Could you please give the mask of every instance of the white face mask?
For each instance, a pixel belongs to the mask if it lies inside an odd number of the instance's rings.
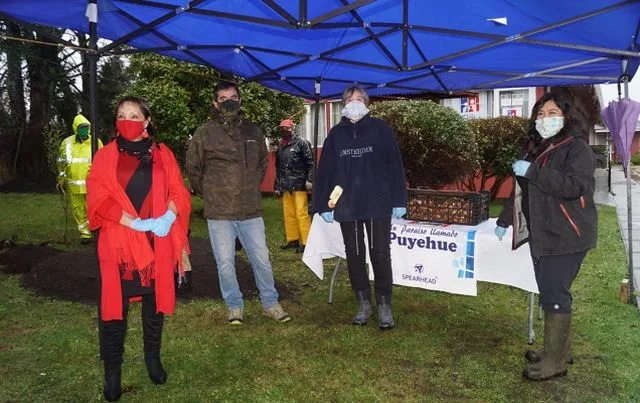
[[[547,139],[554,136],[563,128],[564,124],[564,117],[548,117],[536,120],[535,122],[537,131],[543,139]]]
[[[365,116],[370,111],[362,102],[358,101],[352,101],[343,108],[342,112],[342,116],[344,116],[351,120],[358,120]]]

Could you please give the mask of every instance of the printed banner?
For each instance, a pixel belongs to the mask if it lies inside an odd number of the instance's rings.
[[[392,224],[390,241],[394,284],[475,296],[477,292],[475,270],[475,231],[463,232],[460,226],[437,226],[411,222],[398,223],[394,220]]]
[[[394,284],[466,295],[477,295],[476,281],[484,281],[508,285],[532,292],[538,292],[528,245],[526,244],[516,250],[511,250],[511,226],[507,231],[503,240],[498,240],[494,233],[497,220],[491,219],[476,226],[454,225],[447,225],[392,219],[390,244]],[[317,213],[313,219],[302,261],[322,280],[324,277],[325,266],[322,260],[337,257],[345,258],[344,244],[338,222],[325,223]],[[331,269],[335,270],[336,262],[331,262]],[[369,275],[372,280],[374,275],[370,269]],[[370,264],[369,253],[366,260]],[[336,263],[345,265],[344,261]]]

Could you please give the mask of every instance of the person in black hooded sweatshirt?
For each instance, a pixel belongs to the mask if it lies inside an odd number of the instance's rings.
[[[378,307],[379,327],[384,330],[391,329],[395,326],[391,308],[391,298],[393,282],[390,253],[391,218],[401,218],[406,212],[407,195],[402,157],[392,128],[382,120],[370,116],[368,108],[369,98],[365,90],[358,87],[349,87],[344,92],[342,98],[345,105],[340,123],[333,127],[324,143],[314,188],[313,203],[314,208],[326,222],[339,221],[344,241],[350,281],[360,305],[359,310],[351,323],[355,325],[366,325],[372,314],[371,291],[365,262],[364,229],[366,228],[369,243],[368,247],[375,278],[375,290]],[[336,203],[329,206],[329,199],[336,186],[342,187],[342,193]]]

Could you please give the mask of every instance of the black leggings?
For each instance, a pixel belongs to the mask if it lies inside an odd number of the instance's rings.
[[[378,296],[390,296],[392,292],[392,286],[393,282],[390,253],[390,241],[391,217],[387,217],[349,222],[341,222],[340,226],[344,241],[350,280],[352,288],[355,292],[366,290],[370,288],[365,258],[366,254],[364,242],[364,228],[366,227],[369,243],[368,247],[375,278],[375,291]]]
[[[572,296],[570,290],[571,286],[579,271],[582,262],[586,254],[586,251],[576,253],[561,255],[547,255],[539,257],[533,257],[534,271],[540,294],[540,303],[545,311],[559,313],[571,313],[572,309]]]
[[[103,321],[100,317],[100,308],[98,308],[99,326],[100,356],[107,366],[118,366],[123,362],[124,344],[127,328],[127,317],[129,306],[128,297],[123,297],[122,308],[123,306],[123,320],[119,320]],[[146,294],[142,296],[142,317],[144,350],[145,356],[159,356],[164,319],[164,313],[156,313],[156,307],[155,294]]]

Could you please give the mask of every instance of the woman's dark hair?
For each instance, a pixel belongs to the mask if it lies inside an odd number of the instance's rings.
[[[137,105],[143,114],[144,118],[147,119],[152,116],[151,115],[150,109],[147,103],[143,98],[135,96],[125,96],[119,100],[115,109],[114,123],[118,120],[117,117],[119,108],[125,103],[131,103]],[[150,137],[154,137],[154,131],[151,123],[150,122],[146,129]]]
[[[550,142],[556,143],[570,135],[573,135],[576,128],[578,126],[573,113],[573,109],[567,98],[557,92],[547,92],[533,106],[528,125],[528,135],[522,146],[522,153],[521,158],[529,159],[535,159],[539,154],[545,150]],[[549,139],[543,139],[537,131],[536,126],[537,115],[539,111],[548,101],[553,101],[563,113],[564,121],[563,128],[556,135]]]

